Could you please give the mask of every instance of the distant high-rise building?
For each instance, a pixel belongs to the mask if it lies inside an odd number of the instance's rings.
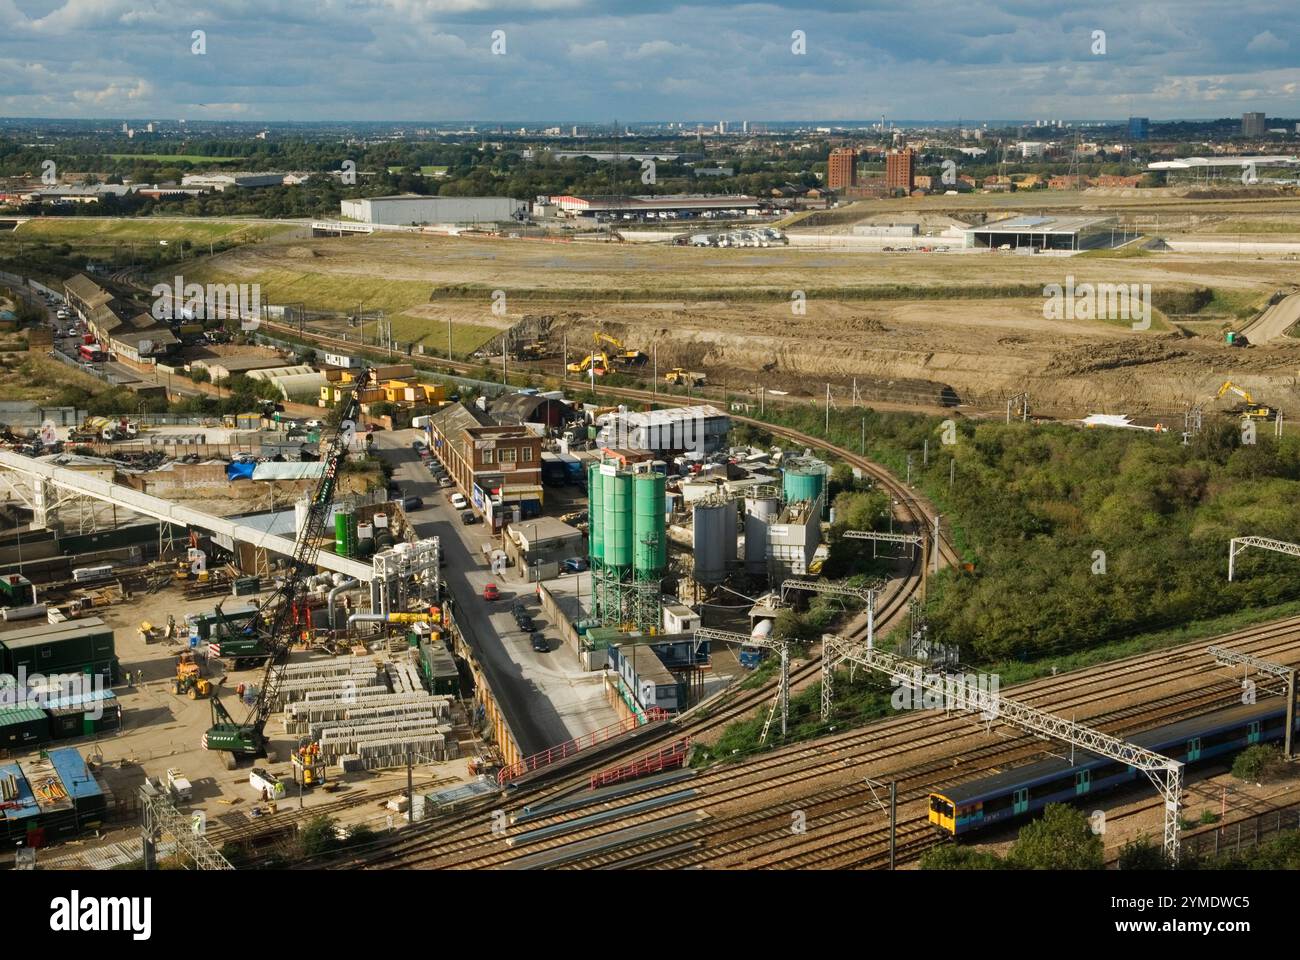
[[[886,160],[886,187],[890,189],[901,189],[909,193],[913,188],[915,180],[915,153],[910,147],[899,151],[893,151],[888,154]]]
[[[742,123],[742,134],[749,134],[749,121],[745,120]]]
[[[1149,135],[1149,119],[1145,117],[1130,117],[1128,123],[1129,138],[1133,140],[1147,140]]]
[[[1265,114],[1261,112],[1248,112],[1243,114],[1241,125],[1241,134],[1248,137],[1257,136],[1263,136],[1266,128],[1266,123]]]
[[[856,185],[857,181],[856,172],[857,151],[851,148],[836,148],[831,151],[828,162],[826,183],[828,188],[835,190],[841,190]]]
[[[726,121],[719,121],[717,128],[717,132],[720,134],[726,134]]]

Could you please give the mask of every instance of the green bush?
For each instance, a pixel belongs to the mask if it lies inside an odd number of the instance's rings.
[[[1280,750],[1272,745],[1257,744],[1248,748],[1237,755],[1233,762],[1232,773],[1237,779],[1248,782],[1261,783],[1271,778],[1283,768],[1284,763]]]
[[[1049,804],[1045,809],[1042,817],[1027,824],[1022,829],[1008,856],[1008,862],[1017,869],[1045,870],[1077,870],[1100,869],[1104,868],[1104,847],[1101,837],[1093,833],[1088,818],[1080,811],[1064,804]]]

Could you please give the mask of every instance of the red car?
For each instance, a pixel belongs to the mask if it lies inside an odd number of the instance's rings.
[[[493,582],[489,582],[484,587],[482,596],[484,600],[491,601],[499,599],[499,591],[497,585]]]

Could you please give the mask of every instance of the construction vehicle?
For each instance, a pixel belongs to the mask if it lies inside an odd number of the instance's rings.
[[[1225,341],[1227,345],[1235,347],[1249,347],[1252,345],[1246,335],[1234,331],[1230,331],[1225,334]]]
[[[295,781],[301,785],[304,789],[324,783],[326,765],[321,756],[319,744],[314,742],[307,741],[300,744],[297,750],[291,752],[291,761],[293,766]]]
[[[605,375],[611,367],[611,363],[605,352],[601,351],[590,354],[579,362],[569,363],[567,367],[568,372],[578,374],[586,374],[589,370],[595,376],[600,377]]]
[[[521,362],[542,360],[551,355],[544,344],[538,340],[516,346],[514,353],[514,359]]]
[[[282,669],[278,664],[303,628],[296,614],[308,580],[316,571],[318,554],[340,474],[356,430],[361,405],[358,397],[374,384],[374,368],[366,368],[358,375],[356,389],[346,397],[339,425],[327,445],[322,444],[323,472],[310,498],[304,522],[300,526],[290,564],[276,592],[259,606],[255,615],[239,628],[225,622],[219,604],[216,611],[223,636],[261,639],[268,656],[265,671],[246,718],[239,723],[224,706],[216,689],[211,696],[212,725],[201,740],[205,749],[224,752],[227,769],[234,769],[242,759],[253,759],[266,755],[267,741],[265,729]]]
[[[626,348],[624,344],[616,338],[602,332],[596,331],[593,336],[597,347],[602,343],[606,343],[616,349],[611,358],[615,365],[623,367],[636,367],[643,366],[649,359],[646,354],[638,350]]]
[[[183,651],[178,658],[176,675],[172,682],[172,691],[175,696],[186,695],[191,699],[205,698],[211,695],[213,687],[210,681],[201,676],[201,666],[191,651]]]
[[[73,430],[70,436],[71,442],[111,442],[135,438],[138,434],[138,425],[124,418],[115,420],[100,416],[87,417],[80,427]]]
[[[166,773],[167,780],[165,784],[175,803],[187,803],[192,801],[192,786],[190,782],[181,772],[179,768],[169,768]]]
[[[667,372],[664,378],[667,383],[675,385],[682,385],[690,387],[701,386],[708,382],[704,373],[687,371],[683,368],[677,367]]]
[[[1242,398],[1243,401],[1230,411],[1247,419],[1268,421],[1276,419],[1277,411],[1269,406],[1261,403],[1256,403],[1250,393],[1230,381],[1224,381],[1215,398],[1222,398],[1226,393],[1231,392]]]

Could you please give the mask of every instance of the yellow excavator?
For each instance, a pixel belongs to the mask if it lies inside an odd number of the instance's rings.
[[[1270,421],[1275,419],[1277,411],[1266,404],[1256,403],[1250,393],[1229,380],[1224,382],[1217,394],[1216,398],[1221,398],[1228,392],[1234,393],[1244,401],[1233,408],[1231,412],[1248,419]]]
[[[568,373],[585,374],[590,370],[598,377],[604,376],[611,367],[610,360],[604,352],[600,351],[589,355],[580,361],[567,364]]]
[[[626,348],[624,344],[616,338],[597,330],[593,335],[595,344],[598,348],[603,342],[616,349],[612,356],[614,363],[619,366],[642,366],[647,362],[648,358],[646,354],[638,350]]]

